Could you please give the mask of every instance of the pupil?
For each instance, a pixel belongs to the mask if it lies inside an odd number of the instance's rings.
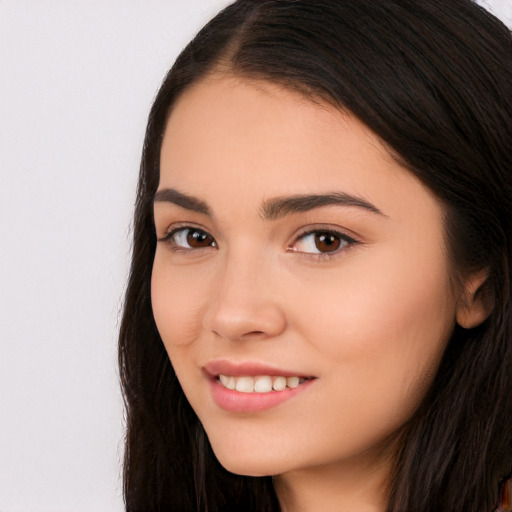
[[[333,234],[329,233],[320,233],[315,236],[315,244],[317,249],[321,252],[332,252],[336,250],[340,247],[341,241],[339,237]]]
[[[201,231],[194,231],[190,230],[187,235],[187,243],[192,247],[203,247],[211,245],[211,237],[205,233]]]

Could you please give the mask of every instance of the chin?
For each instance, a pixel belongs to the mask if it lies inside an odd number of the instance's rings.
[[[215,455],[220,464],[228,471],[232,473],[245,476],[258,477],[278,475],[290,469],[283,458],[278,456],[275,450],[263,449],[254,447],[243,449],[236,448],[232,445],[219,447],[212,443],[212,448]]]
[[[272,472],[268,470],[268,466],[264,464],[255,464],[251,462],[239,461],[228,461],[234,464],[229,463],[227,464],[223,463],[223,461],[219,459],[220,464],[229,472],[238,475],[252,477],[259,477],[272,476],[281,473],[277,471]]]

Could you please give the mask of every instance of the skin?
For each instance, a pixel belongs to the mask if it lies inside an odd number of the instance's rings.
[[[273,84],[214,75],[188,89],[174,107],[163,138],[159,191],[171,188],[199,199],[210,208],[207,215],[164,200],[155,202],[154,211],[158,241],[152,276],[152,301],[155,321],[183,390],[203,424],[217,458],[230,471],[246,475],[272,475],[284,511],[377,511],[385,509],[385,488],[389,474],[394,436],[417,408],[430,385],[457,316],[474,321],[467,299],[462,312],[459,297],[451,285],[443,233],[442,208],[430,191],[388,155],[378,137],[356,118]],[[214,404],[203,366],[216,357],[236,362],[255,361],[316,379],[306,390],[279,405],[261,412],[237,413],[225,411]],[[381,214],[359,206],[329,205],[268,219],[262,218],[262,203],[289,195],[347,193],[370,202]],[[304,238],[303,231],[338,231],[358,242],[341,244],[333,253],[322,244],[320,255],[313,235]],[[174,229],[188,226],[212,235],[202,247],[187,246],[187,231],[164,239]]]

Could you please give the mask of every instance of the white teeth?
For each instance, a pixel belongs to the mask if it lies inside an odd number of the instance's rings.
[[[250,393],[254,392],[259,393],[268,393],[272,391],[282,391],[288,388],[295,388],[305,380],[296,376],[289,377],[279,376],[275,377],[267,376],[245,376],[237,377],[225,375],[219,375],[219,381],[225,388],[245,393]]]
[[[286,387],[287,381],[285,377],[277,377],[274,381],[273,385],[273,389],[276,391],[281,391],[285,389]]]
[[[258,392],[259,393],[266,393],[272,391],[272,380],[270,376],[258,376],[260,377],[255,377],[254,382],[254,391]]]
[[[224,387],[225,387],[229,389],[234,390],[236,386],[235,378],[231,376],[219,375],[219,378]]]
[[[296,388],[299,384],[299,377],[293,376],[295,377],[288,377],[286,383],[287,381],[287,387],[292,388]]]
[[[253,392],[254,390],[254,379],[251,377],[247,377],[243,376],[245,377],[239,377],[236,381],[236,387],[235,389],[240,392],[249,393]]]

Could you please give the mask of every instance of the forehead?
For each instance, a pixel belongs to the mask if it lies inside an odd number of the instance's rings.
[[[224,208],[238,205],[241,209],[256,208],[266,199],[289,194],[309,194],[337,190],[365,197],[383,211],[401,204],[402,210],[421,215],[439,214],[439,205],[428,189],[413,175],[398,164],[385,149],[378,136],[354,116],[326,104],[315,102],[296,92],[275,84],[263,81],[250,81],[234,77],[214,76],[193,85],[177,101],[169,118],[162,146],[160,166],[161,171],[159,188],[173,188],[207,200],[213,207]],[[426,204],[425,212],[418,206],[418,198]]]

